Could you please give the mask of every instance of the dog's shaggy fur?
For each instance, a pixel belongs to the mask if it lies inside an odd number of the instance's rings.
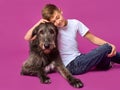
[[[40,81],[43,83],[49,83],[51,82],[49,77],[47,75],[49,71],[54,70],[58,71],[69,83],[71,85],[74,87],[79,88],[83,87],[83,83],[78,79],[74,78],[70,73],[65,67],[62,62],[59,52],[57,48],[57,39],[58,29],[51,23],[49,23],[45,22],[47,23],[42,23],[40,24],[33,30],[32,37],[35,37],[35,39],[31,41],[30,42],[30,54],[28,58],[24,63],[22,66],[21,74],[24,75],[36,76],[39,77]]]

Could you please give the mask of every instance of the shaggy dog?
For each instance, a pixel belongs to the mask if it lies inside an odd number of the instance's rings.
[[[47,76],[48,72],[49,72],[54,70],[59,72],[68,82],[68,83],[74,87],[79,88],[83,87],[83,82],[82,84],[81,80],[74,78],[70,72],[66,69],[62,62],[59,52],[57,48],[58,47],[57,42],[57,38],[58,30],[52,23],[46,22],[47,23],[42,23],[37,26],[33,31],[32,33],[32,37],[35,37],[35,39],[31,41],[30,42],[30,54],[27,60],[23,63],[21,73],[22,75],[37,76],[40,80],[41,82],[46,84],[51,83],[50,78]]]

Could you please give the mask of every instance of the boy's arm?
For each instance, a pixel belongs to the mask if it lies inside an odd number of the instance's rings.
[[[96,36],[89,32],[88,31],[84,37],[91,41],[93,43],[97,45],[102,45],[106,43],[108,43],[112,48],[112,50],[110,54],[108,54],[108,57],[112,57],[116,55],[116,47],[112,44]]]
[[[32,32],[36,26],[37,27],[40,23],[48,22],[48,21],[44,19],[40,19],[33,27],[28,30],[24,37],[24,39],[30,41],[28,40],[32,40],[36,37],[31,38],[32,34]]]
[[[94,35],[90,32],[88,31],[85,35],[84,37],[86,38],[93,43],[97,45],[102,45],[106,43],[108,43],[108,42]]]

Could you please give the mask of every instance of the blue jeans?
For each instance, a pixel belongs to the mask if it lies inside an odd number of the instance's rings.
[[[111,52],[112,48],[110,45],[106,44],[105,44],[103,45],[102,45],[97,48],[86,54],[82,54],[78,56],[71,62],[66,66],[69,71],[74,75],[82,74],[90,70],[91,68],[96,67],[102,70],[105,70],[109,68],[110,66],[110,62],[112,62],[110,61],[115,62],[120,64],[120,53],[117,52],[116,56],[110,58],[106,56]]]

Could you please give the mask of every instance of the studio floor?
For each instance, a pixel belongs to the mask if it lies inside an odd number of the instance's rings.
[[[5,57],[4,54],[2,58],[5,60],[2,63],[0,67],[0,90],[75,90],[75,88],[74,88],[68,84],[66,80],[64,80],[62,76],[57,73],[53,73],[48,75],[51,79],[52,83],[50,84],[41,84],[38,78],[37,77],[25,76],[21,76],[20,73],[22,62],[24,61],[25,57],[25,55],[20,56],[20,55],[13,56],[13,55],[9,53],[10,56],[9,57]],[[83,81],[84,85],[84,87],[79,89],[82,90],[120,90],[120,65],[116,64],[114,64],[112,69],[111,69],[107,71],[91,71],[85,74],[79,75],[75,75],[75,77],[81,79]],[[9,61],[9,63],[6,62]],[[76,90],[78,90],[77,88]]]

